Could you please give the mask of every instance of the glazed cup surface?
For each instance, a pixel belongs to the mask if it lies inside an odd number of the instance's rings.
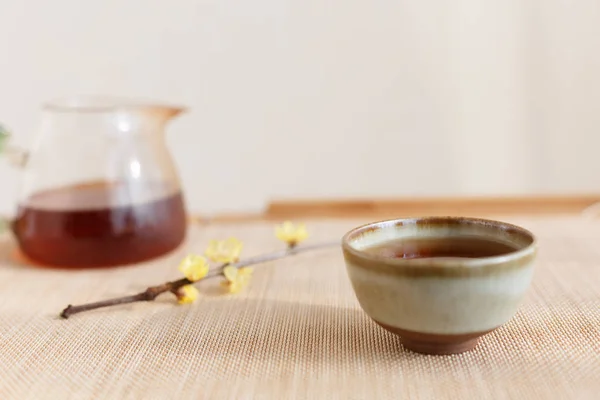
[[[426,217],[390,220],[372,223],[350,230],[341,241],[348,275],[361,308],[377,323],[389,331],[399,335],[406,348],[419,352],[433,354],[446,354],[459,353],[474,348],[479,337],[503,325],[515,315],[531,283],[537,248],[536,239],[532,233],[518,226],[498,221],[459,217]],[[419,238],[457,238],[473,237],[507,244],[516,250],[505,254],[476,258],[418,258],[414,259],[392,258],[368,252],[364,250],[391,241]]]

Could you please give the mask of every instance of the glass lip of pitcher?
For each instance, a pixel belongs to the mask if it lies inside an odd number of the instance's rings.
[[[159,113],[164,116],[173,117],[188,110],[184,107],[178,105],[166,104],[133,98],[115,96],[95,95],[78,95],[51,100],[42,104],[42,109],[45,111],[67,113],[99,113],[130,112],[141,111],[151,113]]]

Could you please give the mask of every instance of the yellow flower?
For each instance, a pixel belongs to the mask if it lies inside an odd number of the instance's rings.
[[[239,268],[232,266],[228,266],[223,269],[223,273],[226,279],[223,283],[230,293],[237,293],[243,289],[244,287],[248,285],[252,273],[252,269],[247,267]]]
[[[201,279],[206,276],[209,270],[209,266],[205,257],[194,255],[189,255],[179,264],[179,269],[184,275],[187,279],[193,282],[197,281]]]
[[[281,225],[276,226],[276,237],[282,241],[287,243],[291,247],[295,246],[306,239],[308,237],[308,233],[303,223],[296,225],[290,221],[286,221]]]
[[[238,261],[244,243],[233,237],[226,240],[211,240],[207,249],[205,252],[205,255],[215,262],[228,263],[233,263]]]
[[[199,295],[199,291],[192,285],[185,285],[178,289],[176,295],[178,299],[178,304],[186,304],[193,303],[197,299]]]

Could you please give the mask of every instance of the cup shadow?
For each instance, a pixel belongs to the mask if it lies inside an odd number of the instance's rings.
[[[360,309],[265,299],[245,299],[239,298],[202,305],[201,303],[186,315],[186,311],[181,308],[179,318],[185,318],[188,329],[177,331],[156,339],[155,345],[161,347],[168,343],[197,343],[193,348],[171,348],[181,357],[199,357],[211,360],[217,369],[232,365],[244,371],[244,366],[261,364],[266,368],[281,368],[288,370],[294,365],[312,366],[324,370],[333,365],[344,370],[348,368],[353,370],[382,362],[401,368],[414,368],[428,364],[435,359],[447,374],[452,374],[452,367],[457,360],[477,360],[464,365],[467,371],[513,371],[515,364],[525,369],[534,367],[545,369],[549,374],[558,372],[553,366],[545,364],[544,352],[526,350],[534,332],[529,332],[521,326],[505,326],[483,337],[476,349],[463,354],[442,356],[429,356],[406,350],[397,336],[381,328]],[[549,340],[543,342],[547,351],[553,351],[559,354],[565,349],[552,345]],[[165,318],[165,313],[174,313],[171,309],[158,312],[155,318]],[[514,338],[521,332],[522,340],[511,342],[507,337]],[[500,355],[494,355],[499,347],[508,349]],[[436,368],[426,373],[435,376]]]
[[[226,301],[216,301],[207,306],[198,305],[193,314],[186,316],[198,321],[189,321],[190,325],[199,327],[173,333],[176,337],[161,337],[159,342],[193,342],[207,344],[199,347],[198,351],[216,359],[236,359],[272,361],[282,360],[320,364],[326,364],[331,361],[353,363],[358,359],[366,360],[381,357],[402,357],[412,353],[405,350],[396,336],[387,332],[372,321],[359,309],[272,300],[233,299]]]

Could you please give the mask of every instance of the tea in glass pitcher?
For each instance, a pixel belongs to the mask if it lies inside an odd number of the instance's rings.
[[[164,129],[167,122],[181,112],[182,108],[103,98],[78,98],[71,100],[53,103],[46,106],[36,144],[23,160],[24,175],[13,230],[22,252],[34,261],[49,266],[76,268],[112,266],[140,262],[163,255],[177,248],[185,238],[186,228],[185,204],[176,170],[164,139]]]

